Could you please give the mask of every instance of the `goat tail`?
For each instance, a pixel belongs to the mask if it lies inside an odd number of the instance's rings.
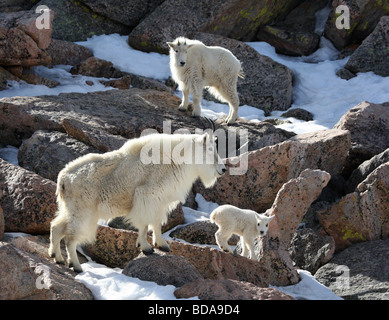
[[[245,79],[246,75],[244,74],[243,69],[239,69],[241,70],[238,72],[238,77],[242,78],[240,79]]]
[[[56,194],[57,198],[61,198],[62,199],[64,198],[65,188],[65,183],[61,174],[59,174],[57,182]]]

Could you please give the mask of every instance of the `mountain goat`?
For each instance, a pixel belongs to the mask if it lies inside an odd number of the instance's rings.
[[[216,242],[221,249],[227,252],[233,253],[227,242],[231,235],[234,234],[241,236],[242,252],[242,256],[247,257],[247,247],[249,251],[249,258],[253,259],[255,258],[254,245],[254,239],[259,235],[263,236],[267,233],[270,221],[274,218],[274,216],[268,217],[263,214],[259,214],[254,211],[250,210],[241,209],[231,205],[222,205],[215,209],[210,215],[211,222],[218,224],[219,229],[215,234]]]
[[[206,46],[201,41],[188,39],[183,37],[179,37],[172,42],[167,43],[170,48],[170,67],[173,80],[177,82],[183,93],[183,100],[178,110],[185,111],[189,103],[189,94],[192,94],[193,102],[193,111],[192,116],[200,116],[201,110],[200,102],[201,103],[203,88],[208,87],[209,92],[221,101],[229,104],[230,109],[226,121],[229,124],[234,123],[238,116],[239,99],[237,91],[237,84],[238,76],[244,78],[240,61],[228,50],[224,48],[216,46]]]
[[[211,187],[226,170],[217,153],[213,134],[205,133],[203,134],[153,134],[127,141],[120,149],[102,154],[88,154],[71,162],[59,173],[56,192],[58,207],[57,216],[51,223],[49,255],[55,259],[57,263],[64,263],[59,246],[61,239],[65,238],[69,267],[73,266],[76,272],[82,271],[76,252],[76,245],[94,241],[99,219],[107,220],[121,215],[139,230],[137,244],[146,255],[154,252],[147,240],[147,233],[149,225],[153,232],[153,244],[166,252],[170,248],[161,235],[161,225],[166,223],[169,211],[174,209],[179,202],[184,202],[193,184],[199,177],[206,187]]]

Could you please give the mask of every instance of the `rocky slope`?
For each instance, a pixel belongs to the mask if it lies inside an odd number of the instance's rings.
[[[73,73],[112,78],[107,84],[121,90],[81,94],[70,93],[54,96],[0,98],[0,144],[19,146],[19,167],[0,159],[0,299],[93,299],[91,292],[75,279],[73,271],[52,261],[47,255],[49,224],[56,211],[55,192],[57,175],[66,163],[88,152],[105,152],[119,148],[126,140],[139,136],[144,129],[165,130],[167,120],[172,132],[186,127],[189,131],[208,128],[207,122],[177,111],[181,100],[163,83],[117,70],[110,62],[95,58],[90,51],[69,41],[85,40],[90,35],[117,32],[129,35],[129,43],[140,50],[166,52],[165,42],[181,34],[228,48],[242,60],[247,77],[237,87],[243,102],[270,112],[276,109],[288,109],[292,102],[292,72],[287,67],[259,54],[241,40],[265,39],[274,45],[277,51],[292,55],[307,54],[316,48],[318,36],[315,32],[316,12],[326,6],[326,1],[281,1],[277,4],[266,1],[187,1],[170,0],[142,2],[142,8],[133,1],[45,1],[50,9],[51,29],[37,29],[34,22],[38,15],[27,1],[14,1],[0,13],[0,90],[6,88],[8,79],[50,84],[29,70],[34,65],[71,64]],[[213,244],[215,228],[188,226],[185,244],[177,240],[171,241],[169,254],[157,252],[151,259],[143,257],[135,246],[136,231],[99,226],[95,243],[86,249],[94,259],[109,266],[123,268],[125,274],[177,286],[176,297],[197,295],[202,299],[290,299],[291,297],[267,286],[295,284],[299,281],[297,267],[308,269],[339,295],[352,299],[387,299],[389,276],[384,267],[389,264],[385,251],[389,230],[389,161],[389,103],[375,104],[364,101],[348,111],[334,128],[309,134],[299,135],[279,129],[268,123],[254,123],[242,120],[228,128],[220,117],[216,122],[217,129],[238,143],[241,128],[249,132],[248,153],[241,154],[237,143],[235,157],[228,157],[229,171],[208,191],[199,182],[194,185],[193,192],[202,194],[206,199],[220,204],[227,203],[277,215],[267,237],[258,241],[256,246],[260,259],[256,261],[239,256],[239,242],[234,256],[197,243]],[[324,34],[340,49],[353,53],[342,74],[352,77],[353,73],[372,71],[383,76],[389,75],[387,24],[389,8],[386,1],[377,1],[333,0]],[[351,7],[351,30],[347,32],[334,28],[335,10],[340,3]],[[184,222],[181,205],[172,215],[165,231]],[[337,274],[339,266],[348,268],[350,277],[345,287]],[[31,236],[12,238],[7,232],[25,232]],[[144,270],[158,270],[161,276],[156,279]],[[374,277],[367,293],[365,282]],[[303,230],[297,230],[302,222],[308,227]],[[185,205],[196,207],[193,199]],[[178,272],[171,272],[173,264]]]

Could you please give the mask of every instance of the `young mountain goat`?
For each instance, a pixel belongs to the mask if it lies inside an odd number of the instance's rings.
[[[170,67],[173,79],[179,86],[183,93],[183,100],[178,110],[185,111],[189,103],[189,94],[192,94],[193,102],[193,111],[192,116],[200,116],[201,110],[200,102],[201,103],[203,88],[208,87],[209,92],[221,101],[229,104],[230,110],[226,120],[228,124],[234,123],[238,116],[239,99],[237,91],[237,84],[238,76],[244,78],[240,61],[228,50],[224,48],[216,46],[207,46],[197,40],[191,40],[183,37],[179,37],[172,42],[168,42],[170,49]]]
[[[211,221],[218,225],[219,229],[215,234],[216,241],[219,247],[223,250],[232,253],[231,249],[227,242],[230,236],[234,234],[241,236],[242,252],[242,256],[247,256],[247,246],[249,251],[249,258],[255,259],[254,244],[254,240],[258,235],[263,236],[267,233],[270,221],[274,218],[274,216],[268,217],[263,214],[259,214],[254,211],[241,209],[231,205],[221,205],[212,212],[210,217]]]
[[[57,190],[58,213],[56,217],[51,223],[51,229],[49,253],[59,263],[64,263],[60,248],[60,239],[65,238],[69,266],[73,266],[76,272],[82,271],[76,252],[76,245],[94,241],[99,219],[107,220],[121,215],[139,230],[137,245],[146,254],[152,253],[153,249],[147,240],[148,226],[153,230],[153,244],[163,250],[169,251],[169,246],[161,235],[161,225],[166,223],[169,211],[173,210],[179,202],[183,203],[194,182],[200,178],[206,188],[212,186],[226,170],[217,153],[213,134],[152,134],[128,141],[118,150],[101,154],[88,154],[69,163],[58,175]]]

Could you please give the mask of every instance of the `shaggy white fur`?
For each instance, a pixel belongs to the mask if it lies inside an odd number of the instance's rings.
[[[216,46],[207,46],[197,40],[191,40],[183,37],[179,37],[172,42],[168,42],[170,49],[170,67],[174,81],[178,83],[179,87],[183,93],[183,99],[179,109],[184,112],[187,108],[189,103],[189,94],[192,94],[193,104],[193,116],[200,116],[201,110],[201,103],[203,88],[208,87],[209,92],[221,101],[229,104],[230,108],[229,114],[226,119],[227,124],[234,123],[238,116],[239,99],[237,91],[237,85],[238,77],[244,78],[240,61],[228,50],[224,48]]]

